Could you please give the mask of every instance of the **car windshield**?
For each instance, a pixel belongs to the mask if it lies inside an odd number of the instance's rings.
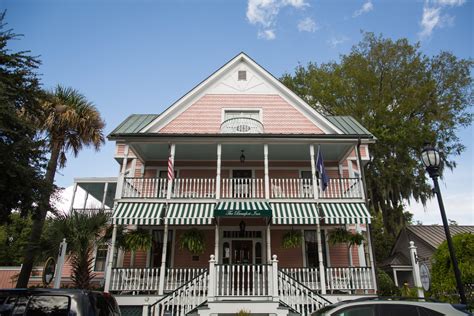
[[[328,305],[330,306],[326,306],[316,312],[311,315],[314,316],[322,316],[326,315],[326,313],[332,310],[336,307],[338,307],[335,305]]]

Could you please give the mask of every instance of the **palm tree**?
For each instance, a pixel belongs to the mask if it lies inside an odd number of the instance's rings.
[[[102,242],[103,238],[103,234],[108,222],[110,216],[102,210],[92,211],[74,211],[69,214],[60,215],[53,221],[52,228],[56,236],[67,239],[67,251],[72,267],[72,273],[71,278],[75,287],[82,289],[90,289],[91,285],[91,280],[96,276],[93,273],[93,254],[94,248]]]
[[[98,150],[105,141],[103,131],[105,124],[95,106],[76,90],[58,85],[53,91],[49,92],[42,102],[43,116],[35,119],[39,129],[46,136],[50,153],[45,175],[46,183],[53,186],[56,172],[58,168],[63,168],[67,162],[66,154],[71,151],[75,157],[83,147],[92,147]],[[51,210],[49,202],[52,191],[51,194],[46,194],[38,203],[38,212],[33,215],[33,225],[28,246],[26,248],[23,264],[16,287],[26,287],[28,283],[31,272],[39,247],[39,242],[47,212]]]

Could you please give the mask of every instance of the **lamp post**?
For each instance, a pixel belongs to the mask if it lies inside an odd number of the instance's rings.
[[[461,275],[453,246],[444,206],[438,182],[440,162],[440,156],[438,151],[433,147],[427,144],[424,148],[422,152],[422,160],[425,167],[430,176],[433,180],[434,186],[434,192],[436,193],[442,219],[450,256],[454,271],[457,286],[460,297],[461,304],[466,304],[467,302],[461,278]]]

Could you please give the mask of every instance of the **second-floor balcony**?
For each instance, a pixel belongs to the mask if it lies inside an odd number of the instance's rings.
[[[253,118],[245,117],[234,117],[236,118],[231,118],[224,121],[221,125],[221,133],[234,134],[248,133],[249,134],[260,134],[264,132],[264,128],[262,123],[258,120]]]
[[[269,178],[268,186],[263,178],[226,178],[217,183],[215,178],[176,178],[172,180],[171,188],[168,187],[168,179],[152,177],[125,177],[122,187],[121,198],[153,199],[167,199],[169,193],[169,198],[174,199],[271,199],[279,200],[284,199],[295,199],[299,200],[312,199],[363,199],[363,186],[360,178],[339,178],[329,179],[327,186],[323,191],[317,180],[314,188],[312,179],[298,178]]]

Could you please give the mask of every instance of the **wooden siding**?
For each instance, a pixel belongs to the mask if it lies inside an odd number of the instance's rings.
[[[238,94],[232,95],[206,94],[189,107],[176,118],[158,132],[163,133],[220,133],[220,128],[222,121],[222,111],[224,108],[235,109],[242,108],[263,109],[263,122],[265,133],[286,134],[312,133],[319,134],[324,132],[295,108],[278,95],[246,95]]]

